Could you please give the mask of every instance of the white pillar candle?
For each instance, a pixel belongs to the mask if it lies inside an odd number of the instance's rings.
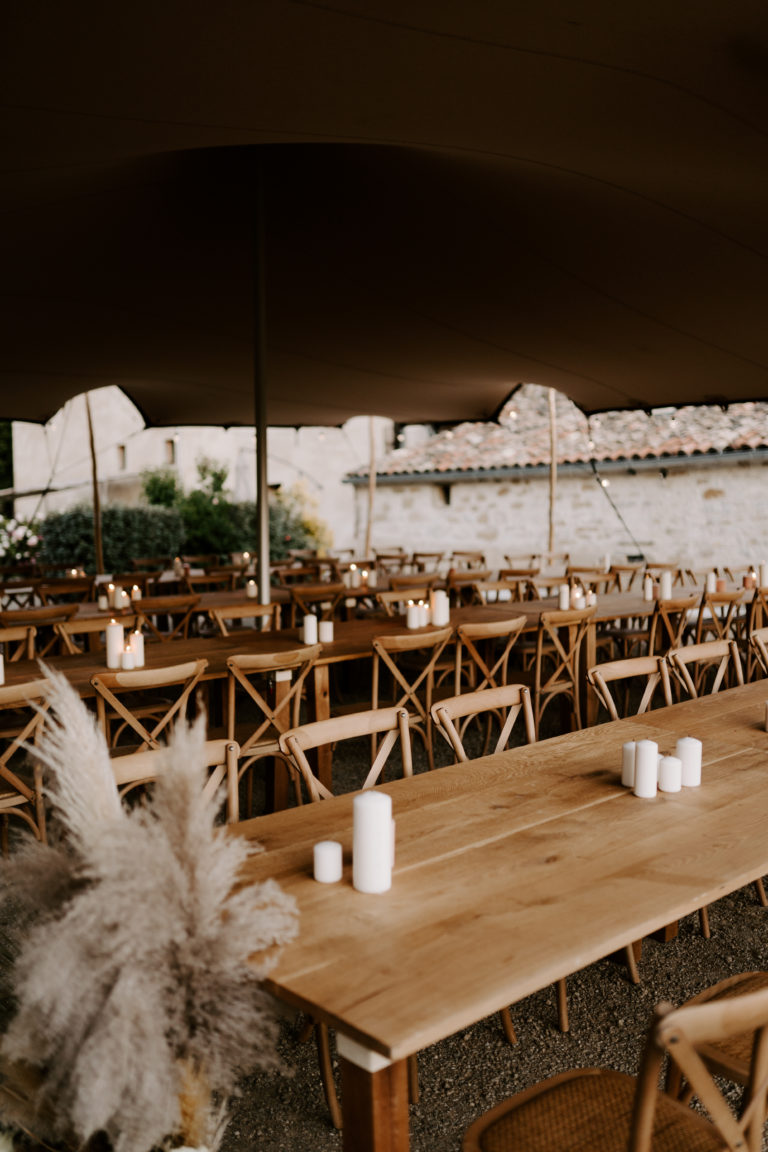
[[[570,606],[570,590],[568,584],[566,583],[560,585],[558,597],[558,605],[560,610],[568,610]]]
[[[123,609],[127,609],[130,607],[131,601],[130,597],[127,591],[121,589],[120,603],[119,607]]]
[[[593,588],[587,591],[586,600],[586,607],[595,607],[597,603],[597,597],[596,593]]]
[[[140,587],[135,584],[132,587],[130,596],[132,601],[139,601],[142,597],[142,593]]]
[[[144,667],[145,662],[144,645],[144,637],[142,631],[136,630],[130,634],[130,642],[132,650],[134,654],[135,664],[136,668]]]
[[[355,564],[351,564],[349,569],[350,573],[351,585],[352,588],[357,588],[361,586],[361,582],[362,580],[360,571]]]
[[[320,621],[318,627],[319,637],[320,643],[332,643],[334,639],[334,625],[333,621],[329,620],[327,621]]]
[[[623,786],[630,788],[634,788],[635,776],[635,765],[636,745],[636,741],[628,741],[623,744],[622,749],[622,767],[621,782]]]
[[[583,610],[586,606],[586,598],[582,592],[575,592],[577,593],[571,597],[571,607],[575,610]]]
[[[660,598],[663,600],[667,600],[671,598],[672,594],[672,574],[668,569],[661,572],[660,581]]]
[[[659,763],[659,790],[665,792],[677,792],[681,790],[682,774],[682,767],[680,759],[675,756],[661,756]]]
[[[124,630],[122,625],[118,623],[113,619],[106,627],[106,660],[108,669],[119,669],[122,665],[122,654],[124,646]]]
[[[115,603],[114,605],[115,585],[110,582],[107,586],[107,592],[109,607],[114,609]]]
[[[695,737],[684,737],[677,740],[676,755],[681,761],[682,769],[681,774],[683,787],[695,787],[701,785],[702,759],[702,742]]]
[[[246,586],[246,593],[247,597],[255,599],[257,596],[257,587],[256,582],[252,579],[248,579]]]
[[[303,621],[302,632],[303,642],[308,645],[313,645],[317,643],[318,639],[318,621],[316,616],[312,614],[304,615]]]
[[[108,611],[110,606],[109,603],[109,599],[107,594],[103,592],[100,592],[97,599],[98,607],[99,611]]]
[[[706,580],[706,592],[710,594],[714,593],[716,590],[716,579],[717,581],[716,573],[713,571],[707,573]]]
[[[420,614],[419,607],[412,601],[408,601],[407,605],[406,624],[408,629],[415,629],[420,627]]]
[[[124,646],[121,656],[121,668],[124,670],[132,670],[136,667],[134,654],[130,642]]]
[[[367,893],[383,893],[391,887],[393,843],[391,796],[383,792],[368,790],[355,795],[353,803],[353,885],[359,891]]]
[[[643,583],[643,599],[649,602],[653,600],[653,580],[650,574],[646,573]]]
[[[313,849],[313,868],[315,880],[322,883],[335,883],[342,879],[342,846],[340,842],[326,840],[316,843]]]
[[[0,685],[3,685],[5,683],[4,668],[4,656],[0,653]]]
[[[362,585],[367,587],[369,580],[369,572],[365,569],[363,569],[361,575]]]
[[[635,771],[634,794],[642,798],[652,798],[656,796],[658,775],[658,746],[655,741],[647,740],[641,740],[636,743],[635,760]]]
[[[760,587],[768,587],[768,563],[761,563],[759,569]]]
[[[429,625],[430,621],[428,605],[423,601],[420,600],[417,605],[419,614],[419,627],[425,627]]]

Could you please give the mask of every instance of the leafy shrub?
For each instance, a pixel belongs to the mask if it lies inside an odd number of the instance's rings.
[[[130,569],[132,558],[152,555],[171,556],[181,552],[183,545],[183,526],[179,512],[174,508],[109,506],[102,511],[102,533],[105,571],[124,571]],[[88,505],[79,505],[68,510],[49,514],[40,525],[43,544],[41,560],[64,568],[81,565],[90,573],[95,572],[93,509]]]

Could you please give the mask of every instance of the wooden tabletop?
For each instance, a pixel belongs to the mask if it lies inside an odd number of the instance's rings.
[[[369,1049],[396,1061],[565,976],[768,872],[768,736],[763,728],[768,682],[762,681],[708,698],[549,740],[533,746],[384,785],[392,797],[397,829],[397,854],[392,891],[380,896],[361,895],[351,887],[352,796],[245,822],[239,830],[267,849],[247,866],[247,880],[275,877],[297,900],[300,911],[300,938],[285,949],[269,983],[279,997],[320,1017]],[[642,801],[620,786],[621,744],[629,738],[659,738],[662,752],[686,734],[704,738],[703,786]],[[345,873],[340,885],[324,886],[311,879],[312,844],[323,838],[339,839],[344,847]]]

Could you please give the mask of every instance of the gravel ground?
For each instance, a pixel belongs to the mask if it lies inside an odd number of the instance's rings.
[[[504,1098],[558,1071],[581,1066],[611,1067],[635,1074],[652,1007],[662,999],[677,1003],[732,973],[768,968],[768,912],[759,905],[752,887],[726,897],[710,908],[711,940],[702,938],[696,914],[685,919],[674,942],[644,941],[640,985],[631,985],[623,963],[607,958],[568,978],[570,1033],[558,1031],[554,989],[548,988],[514,1006],[512,1015],[519,1041],[513,1047],[506,1041],[496,1014],[418,1054],[420,1101],[410,1106],[412,1152],[453,1152],[460,1149],[462,1134],[473,1119]],[[221,1149],[227,1152],[328,1152],[341,1148],[341,1134],[331,1127],[321,1087],[314,1042],[299,1042],[300,1019],[290,1019],[283,1024],[280,1048],[285,1074],[258,1074],[245,1081]],[[364,752],[341,755],[340,748],[334,755],[334,787],[337,792],[358,787]],[[440,758],[447,763],[447,751],[440,749]]]

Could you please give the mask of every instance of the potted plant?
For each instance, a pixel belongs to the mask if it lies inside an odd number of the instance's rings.
[[[47,772],[52,813],[48,845],[30,841],[0,866],[0,910],[13,951],[10,975],[13,1011],[0,1045],[2,1059],[34,1071],[38,1082],[35,1135],[48,1140],[74,1138],[80,1145],[96,1134],[105,1134],[116,1152],[144,1152],[155,1147],[214,1147],[223,1129],[227,1102],[241,1073],[255,1066],[274,1065],[277,1016],[262,983],[282,944],[297,934],[296,904],[273,882],[237,887],[241,868],[254,846],[216,823],[216,805],[202,803],[204,720],[175,728],[149,802],[127,809],[118,797],[106,744],[90,713],[63,677],[48,670],[50,712],[43,741],[37,750]]]

